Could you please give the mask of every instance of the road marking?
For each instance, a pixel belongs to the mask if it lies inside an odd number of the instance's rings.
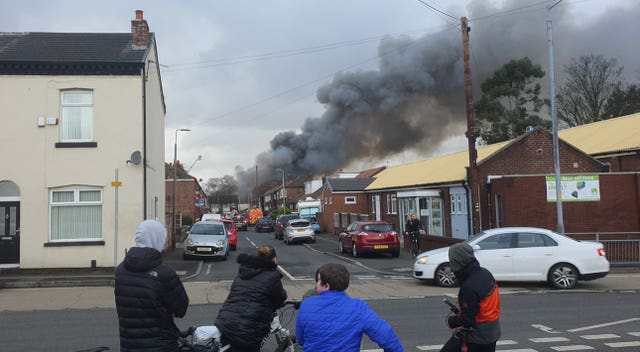
[[[546,338],[530,338],[529,341],[530,341],[538,343],[542,343],[559,342],[564,342],[569,341],[571,340],[565,337],[548,337]]]
[[[634,336],[640,336],[640,332],[630,332],[627,334]]]
[[[620,338],[620,336],[615,334],[596,334],[594,335],[582,335],[579,337],[589,340],[606,339],[615,338]]]
[[[211,273],[212,265],[213,264],[207,264],[206,270],[205,271],[206,275],[209,275]]]
[[[355,275],[354,277],[360,280],[373,280],[378,279],[378,277],[374,275]]]
[[[413,268],[407,267],[403,268],[394,268],[391,270],[398,272],[409,272],[413,271]]]
[[[498,352],[539,352],[536,349],[526,348],[522,349],[516,349],[502,350],[502,349]]]
[[[640,318],[633,318],[629,319],[617,321],[595,325],[578,328],[567,330],[569,332],[576,332],[581,331],[598,328],[609,326],[613,325],[622,324],[635,321],[640,321]]]
[[[532,324],[531,326],[534,328],[544,331],[548,333],[552,333],[553,334],[557,333],[561,333],[561,331],[558,331],[550,327],[540,324]]]
[[[590,346],[582,345],[571,345],[567,346],[560,346],[552,347],[550,348],[556,351],[574,351],[589,350],[593,350],[594,348]]]
[[[384,350],[382,349],[369,349],[365,350],[361,350],[361,352],[384,352]]]
[[[616,348],[621,347],[627,347],[640,346],[640,341],[632,341],[628,342],[623,342],[609,343],[605,343],[607,346]]]
[[[385,278],[393,280],[414,280],[414,278],[406,276],[400,276],[386,275]]]
[[[428,351],[439,350],[443,347],[442,343],[441,345],[430,345],[420,346],[416,346],[417,349],[423,351]]]
[[[179,270],[181,271],[176,271],[176,274],[179,276],[183,276],[187,274],[188,272],[189,271],[185,271]]]

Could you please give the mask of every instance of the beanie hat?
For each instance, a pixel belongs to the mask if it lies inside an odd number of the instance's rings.
[[[454,273],[459,272],[462,270],[475,259],[474,254],[473,248],[468,244],[463,242],[455,244],[450,247],[448,252],[449,256],[449,260],[451,269]]]
[[[146,220],[140,223],[136,231],[135,238],[136,246],[142,248],[153,248],[161,252],[164,248],[167,237],[167,232],[163,224],[155,220]]]

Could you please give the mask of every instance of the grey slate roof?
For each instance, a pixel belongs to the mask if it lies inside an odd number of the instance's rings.
[[[364,191],[366,187],[374,181],[374,178],[328,178],[326,181],[332,192],[359,192]]]
[[[128,74],[135,73],[144,63],[149,51],[149,47],[137,48],[132,47],[132,33],[59,33],[25,32],[23,33],[0,33],[0,72],[11,74],[53,74],[57,73],[80,74],[85,74],[89,72],[95,74]],[[155,41],[153,33],[149,33],[150,43]]]

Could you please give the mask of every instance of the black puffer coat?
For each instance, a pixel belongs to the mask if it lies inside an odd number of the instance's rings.
[[[224,337],[235,347],[244,350],[257,350],[262,340],[269,332],[274,311],[283,305],[287,298],[287,294],[282,285],[282,276],[276,269],[277,265],[270,259],[242,253],[238,256],[237,261],[240,265],[239,272],[232,285],[228,296],[220,310],[216,319],[215,324],[219,329]]]
[[[173,316],[182,317],[186,314],[189,302],[186,292],[179,278],[173,269],[163,264],[161,254],[156,249],[135,247],[130,249],[123,262],[115,270],[115,299],[119,322],[120,344],[121,351],[176,351],[178,347],[177,342],[178,333],[173,322]]]

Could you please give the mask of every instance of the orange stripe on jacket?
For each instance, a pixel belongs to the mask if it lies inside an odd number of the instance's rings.
[[[497,284],[493,288],[492,292],[479,303],[479,311],[476,317],[476,323],[491,322],[498,320],[500,313],[500,301],[499,292]]]

